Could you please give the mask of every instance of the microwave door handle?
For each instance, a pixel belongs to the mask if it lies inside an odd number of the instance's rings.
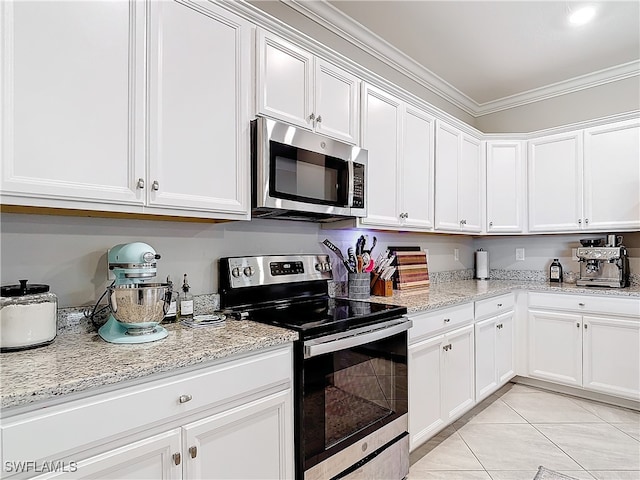
[[[348,163],[348,183],[347,206],[349,208],[353,206],[354,184],[354,163],[351,159]]]
[[[408,321],[388,327],[378,329],[365,333],[346,337],[341,339],[328,341],[324,342],[311,340],[304,343],[304,357],[305,359],[328,353],[335,352],[369,343],[389,337],[407,330],[412,326],[412,322]]]

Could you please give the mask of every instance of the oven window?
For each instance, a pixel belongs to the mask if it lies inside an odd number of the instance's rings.
[[[336,452],[402,415],[407,413],[406,332],[376,342],[307,359],[304,364],[303,400],[305,451],[305,470]]]
[[[277,198],[296,200],[319,204],[337,206],[346,206],[348,193],[348,163],[340,159],[271,141],[270,146],[270,194]]]

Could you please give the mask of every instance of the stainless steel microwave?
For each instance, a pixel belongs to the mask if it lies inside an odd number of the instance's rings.
[[[283,218],[304,220],[327,221],[367,216],[367,150],[325,137],[304,129],[259,116],[251,125],[252,147],[252,216],[259,218]]]

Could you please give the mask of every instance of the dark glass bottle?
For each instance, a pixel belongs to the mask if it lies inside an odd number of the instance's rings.
[[[550,282],[562,282],[563,278],[563,270],[558,258],[555,258],[551,264],[550,269]]]

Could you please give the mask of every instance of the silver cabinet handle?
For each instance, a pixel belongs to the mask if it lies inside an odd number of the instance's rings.
[[[582,223],[582,219],[578,219],[578,224],[581,225]]]
[[[448,345],[443,346],[443,350],[446,351],[448,351],[452,349],[452,344],[448,344]]]
[[[197,457],[197,447],[195,446],[193,446],[189,448],[189,452],[192,459]]]
[[[585,224],[589,225],[587,224],[589,224],[589,220],[587,217],[585,220]]]
[[[186,394],[185,395],[181,395],[179,398],[179,403],[186,403],[192,400],[192,395]]]
[[[142,189],[144,189],[145,185],[145,182],[143,178],[139,178],[137,184],[137,188]]]
[[[154,180],[152,184],[152,188],[154,191],[158,191],[159,189],[159,184],[157,180]]]
[[[322,122],[322,118],[321,115],[319,115],[316,120],[317,123],[321,123]]]
[[[581,307],[584,307],[585,305],[586,304],[581,302],[577,304]]]
[[[588,325],[586,324],[584,324],[584,329],[588,329]]]
[[[443,319],[444,323],[448,323],[450,322],[450,318],[445,318]]]
[[[496,327],[497,329],[501,329],[503,328],[503,324],[497,324]]]
[[[181,461],[181,454],[179,453],[174,453],[172,457],[175,465],[180,465]]]
[[[491,227],[493,226],[493,222],[490,221],[489,224],[490,228]]]
[[[312,112],[309,116],[309,121],[312,122],[315,120],[315,114],[313,113]]]
[[[498,303],[497,306],[499,308],[503,306],[503,304],[502,303]]]
[[[580,328],[580,323],[578,323],[576,324],[577,328]]]

